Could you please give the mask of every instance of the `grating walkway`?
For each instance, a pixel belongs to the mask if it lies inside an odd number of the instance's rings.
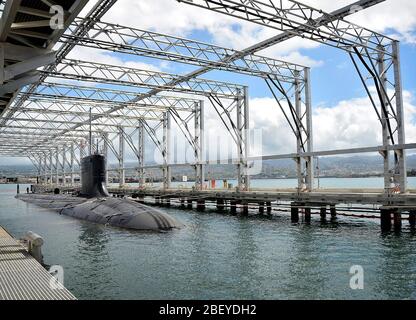
[[[0,300],[75,300],[76,298],[68,290],[58,283],[57,285],[53,277],[36,261],[18,241],[11,236],[0,226]]]

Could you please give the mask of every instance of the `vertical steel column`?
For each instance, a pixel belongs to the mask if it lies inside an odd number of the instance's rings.
[[[80,163],[81,164],[82,164],[82,160],[85,156],[86,158],[86,153],[85,149],[86,145],[85,141],[81,141],[79,147]],[[80,181],[82,184],[82,174],[80,174]],[[80,172],[82,168],[80,166]]]
[[[105,182],[107,186],[109,182],[108,159],[108,133],[103,133],[103,154],[105,158]]]
[[[243,141],[245,149],[244,152],[244,164],[245,168],[244,171],[245,187],[244,191],[248,191],[250,187],[250,178],[248,164],[248,159],[250,152],[250,142],[249,138],[250,128],[249,119],[250,121],[249,114],[249,91],[248,86],[244,86],[244,117],[243,124],[244,122],[243,133]]]
[[[63,182],[63,186],[66,186],[66,171],[67,159],[66,152],[67,154],[67,149],[65,145],[62,148],[62,170]]]
[[[139,172],[139,185],[141,188],[145,187],[145,171],[144,167],[145,163],[145,131],[144,124],[143,120],[140,120],[138,130],[138,152]]]
[[[120,187],[124,186],[125,184],[125,177],[124,158],[124,143],[125,143],[123,131],[124,130],[121,126],[119,129],[119,152],[118,156],[119,164],[119,183]]]
[[[75,168],[74,164],[75,158],[75,154],[74,143],[71,143],[70,148],[70,185],[73,186],[75,185]]]
[[[237,170],[238,172],[238,189],[242,191],[248,191],[249,187],[248,166],[247,162],[248,154],[248,142],[249,127],[248,88],[245,86],[243,92],[240,91],[237,98],[237,128],[238,132],[237,137],[238,146],[237,144],[238,160]]]
[[[297,155],[295,160],[296,162],[296,169],[298,181],[298,187],[300,191],[303,183],[302,160],[301,156],[302,150],[302,133],[300,129],[302,125],[301,120],[302,102],[301,98],[302,92],[301,85],[299,79],[300,74],[296,70],[295,91],[295,105],[297,117],[296,119],[297,125],[296,123],[297,143]]]
[[[59,185],[59,168],[60,164],[59,157],[59,147],[56,147],[56,151],[55,162],[56,166],[55,167],[56,173],[55,171],[56,177],[56,185]]]
[[[171,120],[171,116],[170,112],[166,112],[165,114],[164,112],[163,127],[163,162],[164,160],[163,169],[163,188],[166,189],[170,188],[171,178],[171,169],[169,165],[170,157],[170,142]]]
[[[392,46],[393,60],[394,74],[395,92],[396,108],[397,124],[398,144],[402,146],[406,143],[405,140],[405,129],[404,120],[403,105],[402,82],[401,72],[400,49],[400,43],[397,41],[393,41]],[[398,178],[400,185],[400,189],[403,194],[407,191],[407,175],[406,152],[403,148],[396,151],[398,159],[398,163],[396,165],[398,169]]]
[[[43,154],[44,160],[44,166],[45,164],[44,171],[44,179],[43,183],[46,185],[48,181],[48,167],[49,169],[47,155],[46,153]]]
[[[51,149],[50,152],[49,156],[50,168],[49,166],[50,170],[50,184],[53,185],[54,176],[53,173],[53,149]]]
[[[304,71],[305,93],[306,115],[306,125],[307,133],[306,131],[307,139],[307,152],[311,154],[314,150],[313,137],[313,115],[312,110],[311,87],[311,83],[310,68],[305,68]],[[315,171],[314,160],[313,156],[309,156],[306,158],[307,166],[307,186],[309,191],[313,191],[314,187]]]
[[[390,99],[386,96],[387,88],[387,76],[385,68],[385,58],[384,47],[380,46],[379,47],[380,50],[378,54],[378,70],[381,82],[380,85],[384,87],[381,91],[381,100],[382,108],[381,112],[382,120],[382,127],[383,147],[387,149],[391,143],[391,139],[390,134],[388,128],[388,114],[382,110],[384,107],[388,111],[388,99]],[[386,193],[390,188],[390,183],[391,175],[390,171],[389,150],[382,152],[382,154],[384,161],[384,186]]]
[[[202,162],[204,161],[204,107],[204,101],[202,100],[196,104],[195,109],[195,157],[196,165],[195,170],[196,175],[195,188],[198,190],[202,190],[204,185],[205,177],[205,166]]]
[[[38,161],[39,165],[38,170],[38,183],[42,184],[43,174],[44,168],[43,159],[41,155],[39,155]]]

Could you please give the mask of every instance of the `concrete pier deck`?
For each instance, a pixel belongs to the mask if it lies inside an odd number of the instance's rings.
[[[250,203],[255,203],[271,201],[275,201],[300,202],[309,204],[311,206],[319,206],[323,204],[356,204],[377,205],[401,207],[405,209],[416,209],[416,193],[398,194],[387,194],[380,190],[364,190],[341,189],[333,190],[329,189],[311,192],[297,192],[293,190],[256,190],[241,192],[218,189],[214,190],[194,191],[190,189],[169,189],[165,190],[159,189],[147,189],[127,188],[108,188],[109,192],[113,194],[120,195],[144,197],[179,198],[213,200],[217,199],[243,201]]]
[[[0,300],[76,300],[75,296],[61,285],[56,283],[53,276],[34,258],[28,252],[25,247],[10,235],[5,229],[0,226]]]

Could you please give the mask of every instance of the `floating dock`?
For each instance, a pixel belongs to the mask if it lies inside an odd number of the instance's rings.
[[[0,226],[0,300],[76,300],[76,297],[69,291],[57,282],[53,276],[34,258],[29,253],[25,247],[17,240],[12,237],[5,229]]]

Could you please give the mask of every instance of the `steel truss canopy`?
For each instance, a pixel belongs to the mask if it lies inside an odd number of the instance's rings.
[[[71,80],[85,81],[104,84],[125,86],[148,89],[160,89],[164,91],[182,92],[191,94],[208,95],[213,94],[223,98],[235,98],[243,88],[243,86],[222,82],[197,78],[181,82],[174,85],[170,84],[180,76],[177,75],[165,73],[111,65],[77,60],[63,59],[59,65],[52,71],[46,74],[50,77]]]
[[[331,13],[327,13],[321,10],[294,0],[275,1],[257,0],[176,0],[181,2],[240,19],[283,32],[274,37],[254,46],[257,49],[280,43],[291,38],[298,36],[343,50],[348,53],[369,97],[379,119],[383,130],[383,145],[386,149],[390,146],[405,146],[402,90],[400,68],[400,55],[398,42],[386,36],[350,22],[344,19],[348,15],[382,2],[383,0],[368,1],[363,0]],[[405,149],[400,147],[394,153],[394,166],[391,168],[389,152],[383,152],[385,185],[386,191],[394,180],[399,186],[403,193],[406,189],[407,179]],[[299,138],[301,134],[298,127],[298,166],[300,166],[303,143]],[[307,168],[313,166],[313,158],[305,157]],[[376,94],[370,90],[370,86],[376,86]],[[308,178],[311,185],[313,180],[311,171]],[[302,168],[298,168],[298,177],[300,177]],[[312,137],[312,132],[306,132],[307,136]]]
[[[347,51],[354,52],[353,47],[359,48],[365,54],[365,48],[378,52],[383,51],[383,47],[391,43],[393,39],[373,31],[349,22],[343,19],[343,10],[337,11],[333,13],[327,13],[313,7],[294,0],[271,1],[261,0],[176,0],[182,2],[241,19],[281,31],[286,32],[292,36],[298,36],[342,49]],[[379,3],[384,2],[384,0],[377,0],[369,1],[363,0],[355,3],[350,6],[350,14]]]
[[[345,51],[350,57],[380,122],[383,133],[383,147],[377,146],[384,159],[386,190],[393,179],[405,193],[406,187],[405,145],[399,45],[394,39],[344,20],[349,15],[380,3],[385,0],[362,0],[329,13],[293,0],[181,0],[177,1],[248,21],[281,33],[243,50],[237,50],[193,40],[101,21],[117,0],[98,0],[85,18],[78,16],[89,0],[67,1],[51,0],[1,0],[2,17],[0,29],[0,154],[10,156],[26,156],[31,159],[46,183],[67,183],[66,174],[71,173],[71,183],[74,183],[75,165],[80,163],[81,158],[101,146],[100,152],[113,154],[117,158],[120,186],[125,182],[124,156],[128,148],[137,157],[140,185],[145,185],[145,135],[153,142],[163,158],[163,186],[169,189],[171,177],[171,144],[169,132],[175,122],[194,152],[196,187],[201,190],[204,180],[204,110],[208,104],[215,112],[235,143],[237,152],[238,186],[240,190],[249,190],[250,147],[248,138],[249,120],[249,92],[247,86],[202,78],[204,74],[212,70],[219,70],[257,77],[265,82],[296,139],[297,154],[288,155],[296,161],[299,190],[304,184],[309,191],[314,189],[314,156],[338,151],[333,150],[317,153],[313,144],[311,86],[310,68],[286,61],[262,56],[258,52],[295,37],[301,37]],[[66,58],[72,49],[79,46],[194,66],[196,70],[182,75]],[[50,10],[52,5],[61,5],[64,12],[64,28],[55,31],[50,24],[53,15]],[[394,153],[394,166],[388,161]]]
[[[293,82],[297,79],[302,79],[300,74],[305,67],[297,64],[253,54],[243,55],[239,51],[202,42],[178,37],[135,28],[102,22],[97,22],[90,30],[90,32],[82,37],[69,34],[63,35],[60,41],[67,44],[75,43],[78,45],[92,48],[153,58],[164,60],[229,71],[265,78],[270,77],[286,82]],[[76,19],[69,29],[78,28],[84,21],[81,19]],[[231,56],[240,56],[240,58],[228,62],[225,59]]]

